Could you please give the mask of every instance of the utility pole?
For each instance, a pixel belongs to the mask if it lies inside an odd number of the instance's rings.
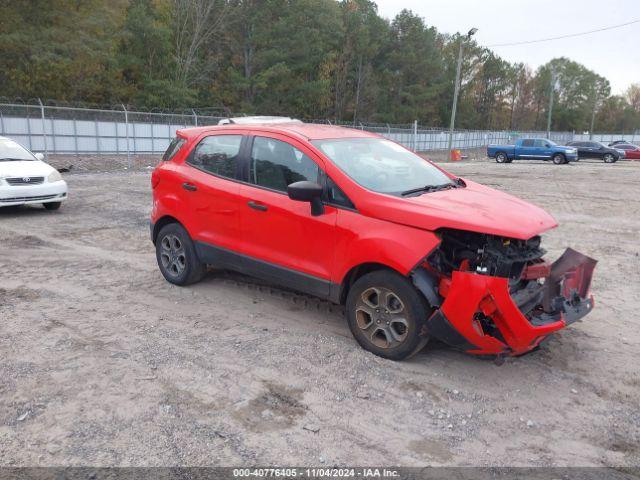
[[[550,98],[548,114],[547,127],[547,137],[550,141],[551,137],[551,126],[552,112],[554,99],[554,95],[556,78],[556,73],[555,68],[553,65],[551,68],[550,95]]]
[[[455,81],[454,92],[449,135],[448,148],[449,154],[452,150],[453,142],[453,136],[458,98],[460,86],[461,69],[462,63],[464,42],[470,40],[473,35],[477,32],[477,28],[472,28],[465,37],[460,39],[459,53],[458,57]]]
[[[593,133],[596,113],[598,101],[598,92],[596,91],[594,95],[594,101],[591,119],[589,133],[589,139],[592,140],[593,138]]]

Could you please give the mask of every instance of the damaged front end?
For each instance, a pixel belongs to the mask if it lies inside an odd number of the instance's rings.
[[[441,243],[412,274],[412,281],[435,309],[426,324],[424,333],[469,353],[485,355],[520,355],[534,349],[550,334],[584,317],[594,306],[593,297],[588,293],[596,261],[569,248],[552,265],[542,258],[545,252],[540,246],[539,235],[526,241],[457,230],[440,230]]]

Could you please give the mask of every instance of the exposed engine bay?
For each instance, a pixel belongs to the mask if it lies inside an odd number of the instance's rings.
[[[441,244],[428,259],[429,264],[437,271],[448,276],[453,270],[471,271],[492,276],[504,277],[514,280],[519,279],[528,263],[538,260],[547,252],[539,247],[541,242],[540,236],[536,236],[528,240],[519,240],[478,233],[455,230],[442,230],[438,232],[441,237]]]
[[[442,242],[412,275],[414,283],[435,309],[425,332],[471,353],[518,355],[534,349],[549,334],[583,317],[593,308],[593,300],[588,292],[596,261],[569,248],[552,264],[542,258],[546,252],[541,247],[540,235],[524,240],[458,230],[444,229],[437,232]]]

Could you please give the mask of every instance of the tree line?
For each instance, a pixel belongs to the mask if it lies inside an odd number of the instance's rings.
[[[197,107],[226,108],[230,111],[356,122],[409,123],[417,119],[421,125],[447,126],[450,118],[458,48],[465,37],[443,33],[407,9],[389,21],[379,16],[375,2],[368,0],[60,0],[27,0],[19,2],[3,2],[0,6],[0,94],[9,97],[31,97],[101,104],[124,103],[141,107],[175,109]],[[555,81],[552,130],[588,131],[593,120],[596,131],[630,131],[640,128],[640,84],[632,85],[624,95],[612,95],[608,79],[565,57],[556,58],[534,71],[525,64],[508,62],[473,41],[466,43],[456,126],[462,128],[526,130],[545,130],[553,74]]]

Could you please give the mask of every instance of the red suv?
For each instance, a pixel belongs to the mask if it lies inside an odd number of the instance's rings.
[[[351,332],[362,347],[382,357],[399,360],[415,354],[432,337],[470,353],[492,355],[518,355],[536,348],[548,335],[583,317],[594,307],[589,289],[595,261],[569,248],[553,265],[544,260],[539,234],[557,226],[556,221],[542,209],[504,193],[450,174],[400,145],[372,133],[338,127],[291,122],[279,124],[210,126],[180,130],[152,175],[153,201],[151,232],[161,273],[172,284],[185,285],[201,280],[209,265],[244,273],[344,305]]]

